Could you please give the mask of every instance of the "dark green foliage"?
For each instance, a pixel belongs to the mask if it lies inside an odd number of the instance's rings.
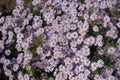
[[[94,78],[90,78],[90,80],[94,80]]]
[[[30,73],[32,73],[32,74],[36,80],[42,80],[42,78],[41,73],[45,71],[43,69],[32,66],[32,69],[31,67]]]
[[[104,61],[104,65],[109,68],[113,68],[113,63],[111,59],[112,59],[110,55],[100,55],[97,53],[91,53],[89,57],[90,61],[92,62],[96,62],[100,59]],[[93,72],[93,75],[97,74],[101,74],[104,70],[104,68],[98,68],[97,70]]]
[[[109,16],[113,17],[118,18],[120,17],[120,11],[118,11],[119,7],[119,4],[114,7],[115,8],[109,9],[107,7],[106,12],[107,12]]]
[[[112,16],[116,17],[114,18],[119,18],[120,16],[120,12],[118,11],[119,7],[117,6],[113,8],[110,10]]]
[[[30,46],[29,51],[34,55],[32,56],[37,56],[36,50],[38,46],[39,47],[41,45],[42,41],[42,36],[40,35],[36,37],[34,37],[32,44]]]
[[[78,2],[84,4],[85,3],[84,0],[78,0]]]
[[[91,22],[91,23],[89,27],[88,35],[90,35],[91,37],[91,35],[95,37],[99,34],[98,33],[93,31],[93,29],[92,31],[93,26],[97,25],[97,23],[98,22],[95,21]]]
[[[32,14],[35,15],[39,15],[40,13],[40,9],[36,9],[32,11]]]
[[[34,0],[24,0],[26,4],[27,3],[30,3]]]
[[[103,59],[105,67],[111,68],[115,67],[113,65],[112,56],[111,55],[103,54],[104,55],[99,55],[97,51],[97,47],[95,46],[91,46],[90,48],[90,52],[91,52],[90,56],[87,57],[89,58],[91,62],[96,62],[101,59],[102,61]],[[93,75],[98,74],[102,74],[103,70],[104,72],[104,66],[103,68],[99,68],[95,71],[91,74]],[[91,80],[92,80],[92,79],[91,78]]]
[[[24,0],[25,4],[24,3],[25,9],[27,7],[31,7],[32,5],[32,1],[34,0]]]
[[[93,72],[93,75],[100,74],[98,75],[102,74],[103,71],[104,73],[104,68],[98,68],[97,70]]]
[[[37,6],[36,8],[32,5],[32,1],[34,0],[24,0],[25,2],[24,7],[26,8],[30,8],[32,14],[35,15],[39,15],[40,13],[40,7]]]
[[[82,20],[84,20],[83,16],[78,16],[78,20],[84,21]]]
[[[42,1],[47,2],[49,0],[44,0]]]
[[[110,55],[105,55],[107,54],[101,55],[99,55],[99,54],[95,52],[96,53],[91,53],[89,57],[90,61],[94,62],[95,61],[96,62],[100,59],[104,61],[105,66],[109,67],[113,67],[113,63],[111,59],[112,59],[112,56]]]

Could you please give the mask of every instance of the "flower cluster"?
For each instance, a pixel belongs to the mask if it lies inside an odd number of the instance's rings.
[[[1,73],[0,79],[5,80],[120,80],[120,14],[119,6],[120,2],[119,0],[16,0],[16,8],[12,11],[11,15],[0,15],[0,64],[1,70],[0,75]]]

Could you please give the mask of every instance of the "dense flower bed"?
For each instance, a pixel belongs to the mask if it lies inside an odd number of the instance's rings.
[[[120,80],[120,0],[16,0],[16,5],[11,14],[5,15],[1,11],[0,16],[0,80]]]

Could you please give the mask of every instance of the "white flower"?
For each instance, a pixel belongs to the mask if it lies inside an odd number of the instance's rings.
[[[4,71],[8,70],[7,66],[5,65],[3,65],[3,67]]]
[[[78,44],[81,44],[82,43],[84,38],[82,37],[84,36],[78,36],[77,41]]]
[[[101,76],[97,74],[96,74],[94,78],[94,80],[100,80]]]
[[[69,79],[73,80],[72,79],[72,78],[74,74],[71,70],[68,75],[69,75]]]
[[[28,19],[24,19],[23,24],[23,26],[25,26],[29,24],[29,20]]]
[[[88,22],[86,20],[81,28],[82,29],[85,31],[87,31],[89,28]]]
[[[15,28],[14,29],[15,33],[20,33],[21,29],[22,28],[17,27]]]
[[[5,59],[4,61],[4,65],[9,65],[10,64],[10,60],[9,59]]]
[[[118,44],[120,44],[120,38],[118,38],[117,43]]]
[[[9,75],[9,80],[13,80],[14,76],[12,74],[10,77]]]
[[[46,53],[46,57],[52,56],[51,55],[51,51],[49,51]]]
[[[11,74],[12,74],[10,70],[6,69],[8,70],[5,70],[5,75],[7,76],[11,76]]]
[[[86,76],[89,76],[91,72],[90,71],[89,69],[85,69],[84,72]]]
[[[101,55],[105,54],[104,53],[103,50],[98,50],[98,54]]]
[[[77,24],[77,27],[80,28],[83,26],[83,22],[81,21],[80,20]]]
[[[53,74],[55,77],[57,75],[58,69],[56,68]]]
[[[39,26],[37,22],[32,25],[33,29],[37,29]]]
[[[113,69],[106,69],[105,72],[108,76],[111,75],[112,75],[113,71]]]
[[[98,32],[99,30],[98,26],[93,26],[93,30],[94,32]]]
[[[79,74],[80,72],[79,67],[76,67],[74,70],[75,74]]]
[[[84,65],[82,63],[78,68],[80,72],[83,72],[85,69]]]
[[[49,46],[52,47],[54,47],[56,45],[56,41],[52,40],[49,41]]]
[[[37,49],[37,53],[39,56],[42,52],[43,54],[43,50],[42,47],[38,47]]]
[[[102,47],[103,46],[103,42],[102,41],[103,37],[100,35],[98,35],[96,39],[95,45],[99,45],[97,46]]]
[[[29,13],[27,17],[28,20],[29,18],[29,20],[33,18],[33,14],[31,13]]]
[[[95,44],[95,38],[91,36],[91,37],[85,39],[84,42],[86,45],[90,45],[90,46],[94,44]]]
[[[77,76],[79,76],[79,80],[88,80],[86,75],[83,73],[81,73]]]
[[[83,55],[82,50],[77,50],[76,54],[74,54],[78,57],[84,56]]]
[[[19,65],[22,61],[22,57],[17,57],[17,62]]]
[[[68,70],[72,70],[74,66],[73,65],[72,63],[68,64],[66,66]]]
[[[70,25],[68,24],[64,26],[64,32],[65,32],[69,31],[70,27]]]
[[[95,43],[95,39],[92,35],[90,38],[89,36],[90,45],[93,45]]]
[[[110,17],[108,16],[106,16],[103,18],[104,22],[110,22]]]
[[[75,64],[76,62],[76,64],[80,62],[80,59],[77,57],[75,57],[72,59]]]
[[[89,66],[91,62],[87,59],[85,59],[84,64],[84,65],[88,67]]]
[[[3,63],[5,59],[5,57],[1,57],[0,59],[0,63]]]
[[[76,47],[71,47],[71,50],[75,53],[77,49]]]
[[[98,60],[97,62],[99,68],[100,66],[100,68],[104,66],[104,61],[103,60]]]
[[[118,22],[117,25],[118,28],[120,28],[120,22]]]
[[[72,24],[71,23],[70,30],[74,30],[78,27],[76,25]]]
[[[85,56],[80,56],[80,61],[83,62],[87,59]]]
[[[17,43],[19,44],[22,44],[22,39],[17,39]],[[16,48],[18,47],[17,45]]]
[[[14,34],[12,34],[14,33],[10,31],[8,32],[9,38],[12,38]]]
[[[44,31],[44,28],[39,28],[39,30],[38,30],[41,35]]]
[[[77,42],[73,41],[72,41],[70,45],[72,47],[76,47],[77,46]]]
[[[89,17],[89,15],[88,14],[84,14],[84,19],[88,19]]]
[[[33,0],[32,3],[33,6],[36,6],[38,4],[38,0]]]
[[[66,57],[64,61],[65,65],[71,64],[73,61],[70,59],[72,58]]]
[[[30,78],[28,74],[25,74],[24,76],[24,80],[29,80]]]
[[[78,31],[81,36],[85,36],[86,35],[86,31],[82,29],[79,29]]]
[[[108,7],[107,6],[106,1],[101,1],[99,7],[100,5],[100,9],[104,9]]]
[[[97,70],[98,66],[99,65],[95,62],[92,62],[91,65],[91,70],[93,71]]]
[[[78,33],[76,31],[72,33],[72,38],[76,39],[78,37]]]
[[[19,51],[23,50],[22,49],[20,44],[16,44],[15,48]]]
[[[115,77],[111,75],[111,76],[108,77],[108,80],[115,80]]]
[[[66,36],[69,40],[70,39],[72,38],[72,33],[71,32],[67,32]]]
[[[22,45],[23,49],[28,49],[29,45],[27,42],[23,42]]]
[[[97,38],[101,40],[103,39],[103,36],[102,35],[98,35]]]
[[[69,70],[65,68],[64,68],[62,72],[65,74],[69,74]]]
[[[97,17],[96,13],[92,13],[90,17],[91,20],[93,21],[97,19]]]
[[[40,54],[40,59],[43,60],[46,58],[45,54],[43,53]]]
[[[90,50],[88,46],[84,46],[82,49],[82,54],[85,56],[89,56],[90,54]]]
[[[24,58],[29,60],[32,59],[32,54],[27,53],[29,52],[24,52]]]
[[[22,0],[16,0],[16,3],[19,5],[23,5],[24,3],[24,1]]]
[[[107,28],[108,27],[108,23],[106,22],[103,23],[103,28]]]
[[[19,66],[17,65],[19,64],[15,64],[14,66],[13,64],[13,70],[16,71],[17,71]]]
[[[18,33],[17,35],[17,39],[21,39],[25,37],[24,36],[22,33]]]
[[[61,64],[59,67],[59,71],[63,71],[65,68],[66,67]]]
[[[5,55],[9,56],[11,53],[11,51],[9,49],[5,51]]]
[[[19,73],[18,76],[18,80],[24,80],[24,79],[21,73]]]
[[[103,46],[103,42],[101,41],[100,41],[97,43],[99,47],[102,47]]]
[[[113,47],[109,47],[107,51],[108,54],[112,54],[117,50]]]
[[[32,43],[33,36],[29,36],[26,40],[26,42],[31,43]]]
[[[5,19],[6,18],[2,17],[0,19],[0,23],[3,23]]]
[[[57,41],[58,39],[58,34],[54,34],[56,33],[52,34],[51,39]]]

